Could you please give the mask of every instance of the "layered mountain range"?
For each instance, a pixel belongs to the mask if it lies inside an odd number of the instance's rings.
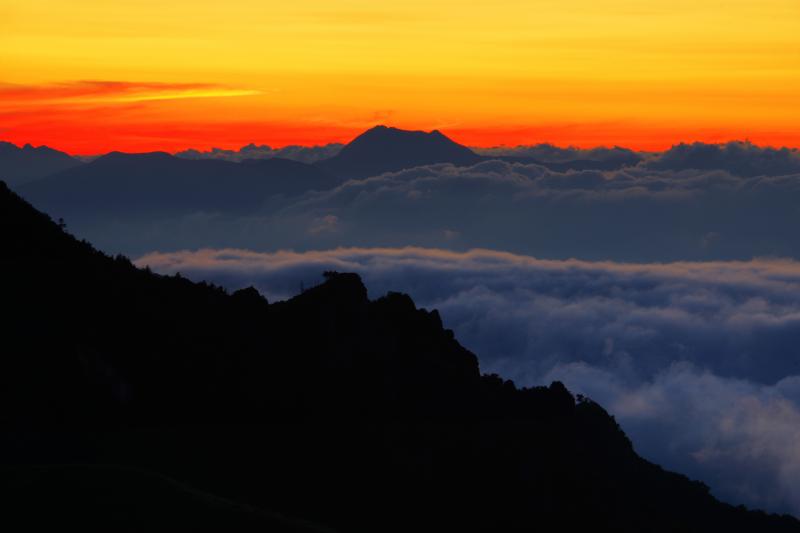
[[[324,249],[342,247],[420,246],[461,250],[487,248],[553,259],[575,258],[635,262],[666,262],[686,260],[747,260],[757,257],[800,257],[796,231],[800,154],[794,149],[756,146],[746,142],[681,144],[659,154],[640,153],[620,148],[558,148],[547,145],[473,150],[455,143],[440,132],[406,131],[380,126],[363,133],[346,146],[329,151],[309,148],[315,158],[322,153],[334,156],[313,159],[313,164],[272,156],[278,154],[309,160],[310,154],[248,146],[238,152],[234,161],[191,153],[179,156],[162,153],[131,154],[109,153],[84,164],[61,153],[69,167],[31,181],[9,183],[18,193],[55,219],[63,218],[71,230],[104,250],[138,256],[151,252],[203,248],[236,248],[260,251]],[[50,154],[46,149],[7,147],[0,151],[0,177],[16,175],[8,154]]]
[[[231,161],[197,157],[193,151],[174,156],[163,152],[132,154],[113,152],[84,163],[47,147],[19,149],[7,143],[0,149],[0,179],[5,179],[38,207],[55,216],[73,219],[112,212],[117,213],[179,214],[188,211],[227,212],[247,212],[263,206],[271,196],[291,196],[310,191],[331,189],[348,179],[359,179],[421,166],[440,163],[467,166],[493,159],[548,165],[559,169],[609,167],[617,168],[625,162],[618,158],[611,161],[540,161],[530,157],[499,155],[480,155],[448,138],[440,132],[407,131],[379,125],[361,134],[334,155],[311,164],[277,157]],[[27,173],[18,168],[17,160],[25,161]]]

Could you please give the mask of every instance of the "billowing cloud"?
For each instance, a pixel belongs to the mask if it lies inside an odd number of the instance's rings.
[[[606,406],[619,420],[641,454],[663,465],[708,482],[716,494],[731,502],[800,513],[800,495],[795,482],[800,469],[800,356],[800,263],[786,260],[650,264],[542,260],[527,256],[484,250],[461,252],[417,248],[377,249],[344,248],[326,251],[261,253],[230,249],[146,255],[136,262],[162,272],[178,272],[196,279],[209,279],[232,289],[253,284],[272,300],[287,297],[320,279],[320,272],[330,269],[361,272],[373,298],[389,290],[408,291],[421,306],[439,309],[446,326],[454,329],[460,341],[479,355],[483,371],[510,377],[520,384],[537,384],[560,378],[576,392],[584,393]]]
[[[546,163],[560,163],[579,160],[602,162],[614,162],[625,163],[629,166],[633,166],[644,158],[645,154],[621,147],[597,147],[593,148],[561,147],[545,143],[533,145],[503,146],[484,148],[478,147],[472,148],[475,152],[483,155],[496,157],[501,156],[508,156],[534,159]]]
[[[735,141],[727,143],[713,144],[698,142],[688,144],[680,143],[663,152],[645,153],[619,147],[599,147],[591,148],[559,147],[548,144],[510,147],[476,148],[475,152],[490,156],[508,156],[533,159],[543,163],[564,163],[572,161],[586,161],[595,162],[598,168],[603,168],[603,163],[615,162],[624,167],[639,166],[646,169],[679,171],[690,170],[721,170],[736,176],[750,177],[759,176],[775,176],[800,173],[800,152],[795,148],[759,146],[746,141]]]
[[[240,162],[247,159],[266,159],[276,157],[284,158],[311,164],[324,159],[332,157],[338,153],[344,145],[337,143],[313,146],[307,146],[291,145],[280,148],[273,148],[267,145],[256,145],[252,143],[235,150],[229,150],[214,148],[208,151],[200,151],[192,149],[179,152],[174,155],[188,159],[220,159],[229,161]]]
[[[334,214],[348,229],[334,239],[311,243],[308,247],[406,245],[467,249],[475,247],[501,249],[542,257],[654,261],[725,259],[747,259],[759,256],[798,256],[800,242],[794,228],[800,224],[800,175],[743,177],[719,170],[653,170],[637,167],[614,171],[553,172],[541,166],[489,161],[470,167],[434,165],[347,183],[330,191],[310,195],[273,213],[275,223],[285,228],[309,225],[309,219]],[[444,230],[455,232],[459,239],[442,240]],[[296,242],[280,242],[278,246],[298,246]]]
[[[660,372],[651,380],[635,383],[622,381],[611,371],[583,363],[556,365],[546,378],[562,380],[575,390],[581,390],[604,405],[617,419],[632,438],[637,449],[645,455],[673,469],[701,479],[710,486],[715,494],[729,502],[741,502],[768,509],[800,514],[800,488],[796,485],[800,472],[800,412],[800,375],[789,376],[772,385],[757,384],[747,380],[723,377],[684,362],[677,362]]]
[[[714,169],[723,170],[735,175],[748,177],[757,176],[775,176],[800,173],[800,153],[797,149],[765,147],[757,146],[748,142],[732,142],[724,144],[713,144],[697,143],[677,145],[641,164],[646,168],[658,170],[680,170],[693,169],[710,170]]]

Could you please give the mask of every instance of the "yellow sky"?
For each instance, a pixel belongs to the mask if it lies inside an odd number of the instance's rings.
[[[684,140],[721,140],[746,137],[776,144],[800,145],[800,1],[796,0],[637,0],[496,0],[492,1],[412,0],[384,5],[374,1],[152,0],[0,0],[0,138],[73,147],[119,148],[230,145],[245,141],[273,143],[337,141],[378,122],[423,129],[439,128],[468,144],[556,142],[560,144],[626,144],[645,149]],[[101,90],[64,90],[86,80],[124,82]],[[75,137],[98,128],[105,132],[103,142]],[[190,133],[204,128],[208,135]]]

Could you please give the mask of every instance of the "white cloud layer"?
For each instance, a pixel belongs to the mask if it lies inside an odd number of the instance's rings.
[[[360,272],[373,298],[393,289],[408,292],[420,306],[439,309],[447,327],[454,329],[460,341],[479,355],[484,372],[496,372],[528,386],[560,378],[575,392],[587,394],[614,413],[642,455],[658,463],[707,482],[715,493],[730,502],[800,513],[800,383],[800,262],[775,260],[650,264],[541,260],[526,256],[483,250],[460,252],[418,248],[345,248],[326,251],[261,253],[232,249],[145,255],[136,262],[159,271],[210,280],[232,289],[253,284],[272,300],[286,297],[319,280],[324,269]]]

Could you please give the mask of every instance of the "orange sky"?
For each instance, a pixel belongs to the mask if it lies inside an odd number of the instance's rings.
[[[800,146],[800,3],[796,0],[605,0],[408,0],[390,5],[361,0],[275,2],[260,0],[114,0],[0,0],[0,139],[21,143],[46,144],[74,153],[97,153],[114,149],[126,151],[233,148],[252,142],[274,145],[345,142],[364,129],[379,123],[414,129],[440,129],[461,143],[472,145],[553,143],[583,146],[618,144],[640,149],[662,149],[678,141],[747,139],[760,144]]]

